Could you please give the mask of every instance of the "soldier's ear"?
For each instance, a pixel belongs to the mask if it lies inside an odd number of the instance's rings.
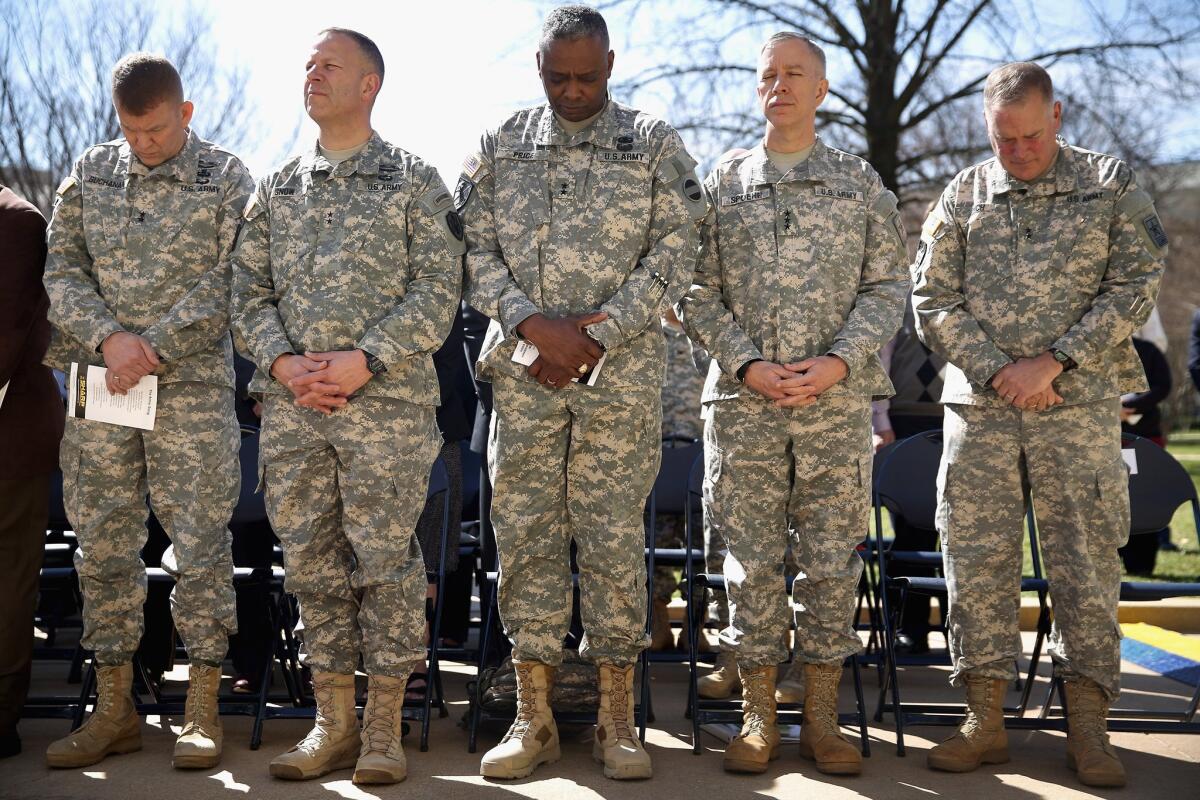
[[[816,97],[816,106],[820,106],[827,97],[829,85],[827,79],[823,78],[818,83]]]
[[[607,56],[607,77],[611,79],[615,58],[615,51],[609,50]]]
[[[377,97],[381,87],[381,80],[378,74],[372,72],[363,76],[362,89],[363,99],[372,104]]]
[[[188,127],[193,116],[194,112],[194,106],[192,102],[185,100],[180,106],[180,115],[182,127]]]

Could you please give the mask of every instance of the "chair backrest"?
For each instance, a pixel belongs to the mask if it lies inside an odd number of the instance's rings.
[[[941,458],[943,439],[941,429],[921,433],[900,441],[879,452],[875,458],[873,476],[875,502],[902,517],[912,526],[928,530],[936,529],[937,490],[936,483]]]
[[[654,486],[656,513],[663,514],[683,515],[688,505],[688,490],[692,467],[702,452],[702,444],[692,440],[671,439],[663,442],[661,464]]]
[[[1197,495],[1195,484],[1186,469],[1165,449],[1148,439],[1131,434],[1122,434],[1122,450],[1132,450],[1136,459],[1137,473],[1129,475],[1129,492],[1131,515],[1131,535],[1156,532],[1168,527],[1176,510],[1184,503],[1196,503]]]
[[[427,489],[427,499],[431,498],[442,492],[448,491],[449,487],[449,480],[447,470],[440,454],[431,467]]]

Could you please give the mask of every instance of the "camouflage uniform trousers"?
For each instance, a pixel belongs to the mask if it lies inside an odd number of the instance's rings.
[[[1048,649],[1062,677],[1084,676],[1096,682],[1113,698],[1119,690],[1120,635],[1117,619],[1120,577],[1119,547],[1127,541],[1129,532],[1128,472],[1121,456],[1118,399],[1062,406],[1039,412],[1026,412],[1010,407],[946,404],[944,450],[938,481],[937,519],[949,588],[948,638],[953,665],[951,684],[962,687],[967,672],[998,679],[1015,680],[1020,646],[1018,623],[1023,534],[1023,487],[1031,487],[1045,572],[1049,580],[1055,619]]]
[[[79,542],[74,557],[84,599],[82,646],[95,652],[98,663],[112,665],[129,662],[138,646],[144,630],[143,613],[147,582],[140,551],[147,539],[147,490],[155,513],[172,543],[173,559],[165,556],[163,564],[177,580],[171,594],[172,616],[192,661],[219,662],[225,657],[228,635],[237,631],[229,522],[239,494],[240,478],[238,455],[240,440],[232,389],[195,382],[173,382],[159,386],[155,426],[152,432],[68,417],[60,453],[65,507]]]
[[[555,390],[498,373],[493,380],[494,410],[489,448],[489,469],[493,488],[492,515],[500,563],[499,608],[515,659],[558,665],[572,607],[571,540],[576,543],[584,634],[579,652],[597,663],[632,664],[648,643],[646,633],[646,588],[644,506],[658,471],[661,455],[659,386],[629,389],[574,385]]]
[[[285,550],[285,588],[298,599],[301,619],[296,631],[303,644],[302,659],[313,671],[354,674],[361,654],[367,674],[404,678],[426,656],[425,627],[426,572],[415,529],[426,500],[429,473],[440,447],[433,408],[385,397],[357,397],[331,415],[295,406],[290,396],[267,395],[260,444],[260,467],[269,519]]]
[[[862,561],[855,549],[867,533],[869,522],[872,451],[869,402],[866,397],[827,395],[809,408],[780,410],[757,398],[741,398],[712,402],[705,429],[705,505],[713,532],[723,535],[729,551],[724,564],[730,623],[721,635],[743,666],[776,665],[788,657],[781,635],[787,626],[787,597],[784,587],[785,557],[789,542],[801,572],[793,584],[797,656],[806,663],[837,664],[862,648],[853,625]]]

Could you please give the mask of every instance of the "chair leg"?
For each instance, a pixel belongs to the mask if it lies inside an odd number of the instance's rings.
[[[78,702],[73,713],[71,731],[77,730],[82,724],[86,707],[96,680],[94,654],[82,677],[82,684]]]
[[[866,757],[870,757],[870,748],[868,731],[867,714],[864,699],[860,670],[857,656],[851,656],[849,660],[851,665],[860,733],[862,754]]]

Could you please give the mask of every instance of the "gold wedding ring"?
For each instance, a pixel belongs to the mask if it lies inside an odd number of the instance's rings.
[[[588,369],[588,365],[585,363],[578,366],[577,370],[581,375],[586,373]]]

